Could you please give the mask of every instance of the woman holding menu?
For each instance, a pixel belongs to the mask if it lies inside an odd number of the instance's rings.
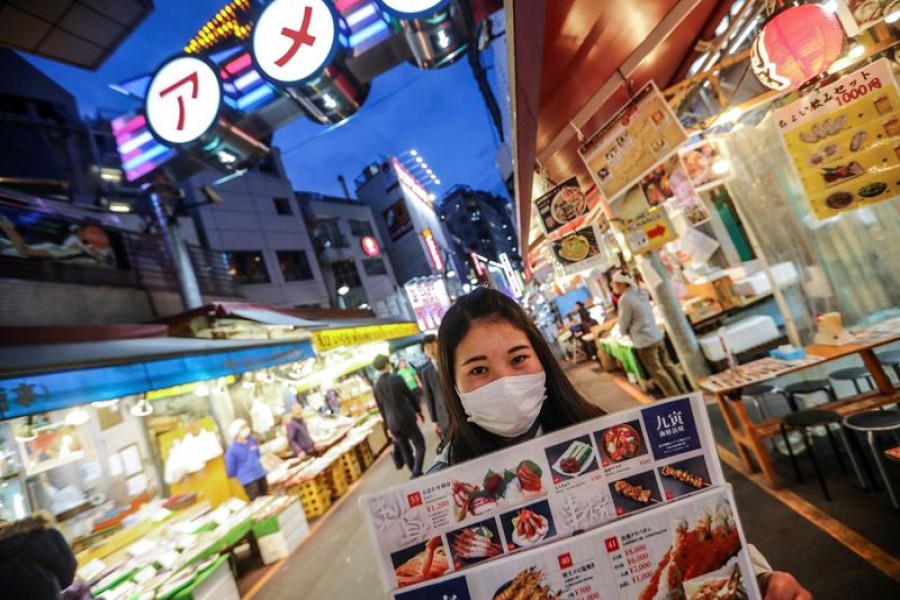
[[[603,415],[605,411],[586,401],[574,388],[536,327],[521,307],[511,299],[496,290],[480,288],[459,299],[443,318],[438,336],[439,364],[442,385],[450,418],[450,442],[435,462],[432,472],[493,452],[517,443]],[[765,600],[811,600],[812,596],[789,574],[772,570],[757,551],[753,559]]]

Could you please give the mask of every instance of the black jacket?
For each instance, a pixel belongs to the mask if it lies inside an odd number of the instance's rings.
[[[373,388],[374,396],[380,412],[385,421],[387,429],[393,433],[401,432],[417,425],[417,404],[414,395],[400,376],[392,373],[384,373],[379,376]]]
[[[432,422],[437,423],[441,432],[441,439],[446,442],[449,438],[449,417],[441,385],[439,373],[433,363],[429,360],[422,368],[420,374],[423,385],[423,390],[429,412]]]
[[[75,558],[65,539],[59,531],[47,527],[43,517],[35,515],[19,521],[0,523],[0,591],[2,598],[37,600],[57,600],[63,590],[72,584],[77,566]]]

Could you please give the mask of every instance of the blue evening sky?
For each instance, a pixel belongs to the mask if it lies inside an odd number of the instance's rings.
[[[282,149],[283,163],[296,190],[342,195],[336,176],[343,174],[350,184],[363,168],[381,155],[399,154],[413,148],[419,151],[441,180],[443,185],[433,190],[439,194],[458,183],[507,195],[493,160],[499,141],[467,61],[463,60],[440,71],[425,71],[404,63],[373,80],[371,92],[361,111],[342,126],[330,129],[301,117],[278,132],[273,143]],[[151,71],[166,58],[178,52],[205,22],[224,4],[224,0],[193,0],[189,2],[157,0],[155,9],[142,24],[96,72],[89,71],[28,55],[22,55],[75,96],[82,114],[93,115],[101,108],[106,115],[135,109],[133,101],[109,89],[108,85]],[[493,59],[488,51],[483,59],[487,64]]]

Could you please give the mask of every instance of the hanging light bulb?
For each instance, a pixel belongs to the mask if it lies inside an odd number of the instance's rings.
[[[91,416],[83,409],[79,407],[76,407],[67,414],[65,418],[65,424],[72,426],[77,426],[82,425],[88,422]]]
[[[145,398],[141,398],[130,410],[131,414],[137,417],[144,417],[148,416],[153,413],[153,408],[150,402]]]

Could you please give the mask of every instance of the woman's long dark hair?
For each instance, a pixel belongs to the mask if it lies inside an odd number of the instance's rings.
[[[515,301],[498,291],[486,288],[479,288],[459,298],[443,318],[438,336],[440,378],[450,419],[451,460],[454,464],[498,450],[508,443],[508,439],[491,433],[468,421],[455,386],[455,357],[458,346],[476,321],[494,321],[505,322],[525,332],[546,374],[546,397],[538,419],[544,431],[549,432],[606,414],[602,409],[586,401],[574,388],[539,331],[527,314]]]

